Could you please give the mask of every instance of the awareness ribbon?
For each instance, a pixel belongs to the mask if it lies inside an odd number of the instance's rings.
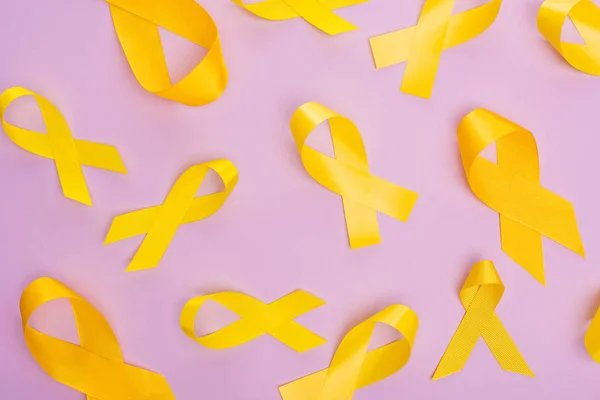
[[[537,145],[533,134],[522,127],[490,111],[483,109],[476,109],[467,115],[461,122],[458,128],[458,139],[463,165],[469,185],[474,194],[486,205],[499,213],[500,217],[501,237],[503,251],[524,268],[537,280],[545,286],[545,279],[542,243],[542,235],[559,243],[578,254],[585,257],[583,245],[578,229],[574,208],[571,202],[540,186],[540,175]],[[481,152],[492,143],[496,144],[497,164],[480,156]]]
[[[351,400],[355,391],[389,377],[404,367],[409,359],[418,328],[418,318],[415,312],[406,306],[394,304],[388,307],[351,329],[339,345],[328,368],[304,377],[278,388],[283,400]],[[377,323],[382,323],[389,326],[402,334],[403,338],[368,352],[369,342]]]
[[[233,292],[224,292],[193,298],[184,305],[180,317],[180,326],[186,335],[206,347],[213,349],[225,349],[235,347],[253,340],[265,334],[270,335],[298,352],[303,352],[324,344],[327,341],[293,320],[298,317],[325,304],[324,301],[313,295],[301,290],[297,290],[269,304],[263,302],[245,294]],[[209,300],[216,302],[227,308],[240,316],[238,320],[215,332],[199,337],[195,333],[195,317],[200,308]]]
[[[129,64],[137,80],[144,89],[161,97],[191,106],[201,106],[209,103],[221,96],[227,86],[228,74],[223,56],[217,28],[209,14],[194,0],[105,0],[109,4],[115,30]],[[159,26],[208,50],[205,57],[190,73],[174,85],[170,78],[159,32]]]
[[[215,213],[225,202],[237,184],[238,174],[236,167],[229,161],[224,159],[220,159],[192,166],[181,175],[172,187],[163,204],[131,212],[115,217],[105,240],[105,245],[139,235],[147,234],[128,267],[126,271],[134,271],[152,268],[156,267],[165,253],[179,226],[206,218]],[[223,191],[204,196],[194,197],[197,191],[209,169],[215,171],[223,181],[225,187]]]
[[[44,277],[31,282],[23,292],[20,303],[20,308],[25,340],[32,355],[45,372],[57,381],[86,395],[88,400],[145,399],[176,400],[168,383],[162,375],[125,363],[117,340],[110,326],[101,313],[82,297],[55,279]],[[30,317],[41,305],[56,299],[68,299],[71,305],[77,326],[80,344],[75,344],[50,336],[35,329],[28,324]]]
[[[370,173],[364,144],[359,131],[351,120],[315,102],[308,102],[299,107],[291,118],[291,130],[304,166],[311,177],[328,189],[342,196],[347,229],[351,248],[357,248],[376,244],[381,242],[377,219],[377,211],[402,221],[407,220],[418,197],[416,193],[375,176]],[[304,144],[314,127],[328,120],[336,159],[329,157]]]
[[[503,0],[493,0],[480,6],[452,16],[455,0],[427,0],[423,8],[417,25],[375,37],[370,39],[372,52],[377,69],[386,67],[407,61],[401,88],[401,92],[425,98],[430,98],[441,57],[442,51],[457,46],[473,39],[481,34],[494,23],[500,9]]]
[[[434,380],[440,379],[462,370],[481,335],[502,369],[511,372],[533,377],[534,375],[495,312],[497,306],[504,292],[504,286],[492,262],[487,260],[476,263],[471,270],[460,292],[460,299],[466,311],[464,316],[450,342],[432,378]]]
[[[3,92],[0,96],[0,117],[4,129],[9,138],[17,145],[23,149],[36,155],[54,160],[64,196],[75,201],[91,206],[92,202],[81,165],[127,174],[127,171],[119,154],[115,147],[109,145],[74,139],[66,121],[58,109],[50,102],[40,95],[22,87],[12,87]],[[21,128],[6,122],[4,115],[7,108],[16,99],[28,95],[33,96],[37,103],[46,126],[47,133],[43,133]]]
[[[366,2],[370,0],[264,0],[257,3],[245,4],[243,0],[233,0],[234,3],[254,14],[265,19],[272,20],[284,20],[301,17],[314,26],[330,35],[334,35],[358,29],[357,27],[333,13],[333,9],[341,8]]]
[[[585,335],[584,341],[586,349],[590,356],[598,363],[600,363],[600,309],[598,309],[589,326],[587,331]]]
[[[537,25],[540,32],[571,66],[585,73],[600,76],[600,8],[590,0],[545,0],[540,9],[537,18]],[[562,42],[561,37],[562,29],[568,16],[584,40],[585,44],[570,43]]]

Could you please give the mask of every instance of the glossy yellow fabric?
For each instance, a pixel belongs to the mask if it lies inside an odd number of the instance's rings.
[[[539,31],[564,58],[570,64],[575,68],[586,73],[600,76],[600,8],[590,0],[545,0],[538,13],[537,24]],[[562,29],[568,16],[584,40],[585,44],[561,42]]]
[[[135,271],[156,267],[160,261],[180,225],[198,221],[208,217],[219,210],[235,187],[238,180],[238,172],[233,163],[224,159],[209,162],[192,166],[182,174],[173,186],[162,205],[155,206],[117,216],[113,221],[105,241],[105,245],[139,235],[147,234],[128,267],[126,271]],[[204,196],[194,197],[197,191],[209,169],[215,171],[222,179],[225,187],[224,191]]]
[[[63,192],[66,197],[84,204],[91,206],[92,202],[81,165],[127,174],[126,168],[116,148],[108,145],[81,140],[74,139],[66,121],[58,109],[50,102],[40,95],[22,87],[12,87],[3,92],[0,96],[0,117],[4,129],[9,138],[17,145],[23,149],[36,155],[54,160]],[[33,96],[38,105],[46,126],[46,134],[18,127],[9,123],[5,119],[5,111],[13,101],[24,96]]]
[[[584,341],[586,349],[590,356],[598,363],[600,363],[600,309],[598,309],[594,317],[591,322],[585,335]]]
[[[360,132],[352,121],[315,102],[304,103],[297,109],[291,120],[291,129],[304,166],[311,177],[328,189],[342,196],[348,234],[351,247],[356,248],[372,245],[381,242],[377,219],[377,211],[402,221],[407,220],[418,197],[416,193],[372,175],[369,171],[367,156]],[[306,140],[314,128],[325,121],[329,123],[335,154],[335,159],[323,154],[305,145]]]
[[[498,14],[503,0],[492,0],[485,4],[458,14],[451,15],[456,0],[427,0],[423,8],[417,25],[369,39],[377,70],[378,69],[407,61],[401,88],[401,92],[430,99],[442,52],[447,49],[465,43],[481,34],[492,25]]]
[[[161,97],[191,106],[201,106],[216,100],[224,91],[227,85],[228,74],[223,55],[217,28],[209,14],[194,0],[106,0],[109,5],[116,32],[129,64],[140,85],[148,91]],[[170,79],[159,33],[159,26],[208,50],[205,57],[190,73],[174,85]]]
[[[283,400],[351,400],[356,390],[375,383],[392,375],[404,367],[410,357],[418,327],[418,318],[415,312],[403,305],[391,305],[350,330],[338,347],[328,368],[281,386],[279,390]],[[370,340],[377,323],[381,323],[389,326],[402,334],[403,338],[368,352]]]
[[[193,298],[184,305],[180,317],[180,326],[186,335],[206,347],[213,349],[225,349],[240,345],[255,339],[267,333],[298,352],[303,352],[324,344],[327,341],[293,320],[298,317],[325,304],[325,302],[317,297],[301,290],[297,290],[269,304],[263,302],[245,294],[233,292],[224,292]],[[240,319],[215,332],[199,337],[195,333],[195,320],[198,310],[209,300],[216,302],[227,308],[240,316]]]
[[[23,292],[20,303],[20,308],[25,341],[32,355],[45,372],[57,381],[85,394],[88,400],[114,400],[133,399],[174,400],[175,398],[166,380],[162,375],[125,363],[117,340],[110,326],[101,313],[82,297],[55,279],[44,277],[33,281]],[[30,317],[41,305],[56,299],[68,299],[73,310],[79,336],[79,345],[50,336],[35,329],[28,324]]]
[[[334,35],[358,29],[357,27],[333,13],[333,9],[355,5],[369,1],[370,0],[264,0],[260,2],[245,4],[244,0],[233,0],[237,5],[258,16],[270,20],[284,20],[301,17],[314,26],[330,35]]]
[[[480,261],[474,265],[460,292],[460,299],[466,311],[464,316],[449,344],[433,376],[434,380],[442,378],[462,370],[478,340],[482,337],[503,370],[533,377],[534,375],[495,312],[497,306],[504,292],[504,285],[491,261]]]
[[[580,255],[585,256],[583,244],[579,233],[573,205],[567,200],[540,186],[540,175],[537,144],[532,133],[512,122],[490,111],[483,109],[476,109],[463,119],[458,128],[458,140],[463,164],[469,185],[474,193],[481,201],[500,214],[500,220],[502,249],[516,262],[524,268],[541,283],[545,285],[545,279],[542,243],[542,235],[554,240]],[[497,164],[479,156],[483,149],[495,143],[496,147]]]

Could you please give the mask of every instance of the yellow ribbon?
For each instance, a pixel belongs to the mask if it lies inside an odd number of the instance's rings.
[[[116,32],[128,62],[137,80],[144,89],[161,97],[192,106],[201,106],[209,103],[221,96],[227,86],[228,74],[223,55],[216,25],[208,13],[194,0],[106,0],[109,5]],[[208,50],[204,58],[190,73],[174,85],[170,79],[159,33],[159,26]]]
[[[54,160],[64,196],[71,199],[90,206],[92,202],[81,165],[127,174],[126,169],[118,152],[113,146],[75,139],[72,136],[66,121],[58,109],[50,102],[38,94],[21,87],[12,87],[3,92],[0,96],[0,117],[4,129],[9,138],[17,145],[23,149],[36,155]],[[27,95],[33,96],[38,105],[46,126],[47,133],[43,133],[21,128],[6,122],[4,115],[7,108],[14,100]]]
[[[430,98],[438,68],[442,51],[457,46],[473,39],[481,34],[492,25],[498,14],[503,0],[493,0],[481,6],[453,15],[455,0],[427,0],[423,8],[417,25],[369,39],[376,67],[378,69],[407,61],[404,77],[400,90],[405,93],[426,98]]]
[[[540,175],[537,145],[532,133],[510,121],[485,109],[477,109],[466,116],[461,122],[458,128],[458,140],[464,169],[470,186],[473,192],[481,201],[500,214],[500,220],[502,249],[516,262],[528,271],[540,283],[545,284],[545,279],[542,240],[543,235],[561,244],[580,255],[585,256],[583,244],[579,233],[573,205],[567,200],[540,186]],[[496,144],[497,164],[485,159],[479,155],[485,148],[494,143]]]
[[[325,302],[317,297],[301,290],[297,290],[269,304],[263,302],[245,294],[233,292],[224,292],[193,298],[184,305],[180,317],[180,326],[186,335],[206,347],[213,349],[228,349],[249,342],[265,334],[270,335],[298,352],[303,352],[324,344],[327,341],[293,320],[298,317],[325,304]],[[217,331],[198,338],[195,333],[195,316],[203,304],[210,300],[216,302],[229,309],[240,316],[240,319]]]
[[[229,161],[224,159],[209,162],[192,166],[182,174],[173,186],[162,205],[155,206],[135,211],[115,217],[105,240],[105,245],[139,235],[147,234],[128,267],[126,271],[134,271],[152,268],[157,266],[180,225],[198,221],[208,217],[216,212],[224,203],[237,184],[238,174],[236,167]],[[209,169],[215,171],[223,181],[225,187],[223,191],[204,196],[195,197],[197,190]]]
[[[333,13],[333,9],[345,7],[366,2],[370,0],[264,0],[257,3],[245,4],[243,0],[233,0],[234,3],[254,14],[265,19],[272,20],[284,20],[301,17],[314,26],[330,35],[334,35],[358,29],[357,27]]]
[[[389,377],[404,367],[409,359],[418,328],[418,318],[415,312],[403,305],[391,305],[350,330],[340,344],[328,368],[281,386],[279,390],[283,400],[351,400],[355,391]],[[391,327],[403,335],[403,338],[374,350],[368,351],[369,342],[377,323],[382,323]]]
[[[85,394],[89,400],[140,399],[174,400],[175,398],[166,380],[162,375],[125,363],[117,340],[110,326],[101,313],[83,298],[60,282],[51,278],[45,277],[33,281],[23,292],[20,303],[20,308],[25,341],[32,355],[45,372],[57,381]],[[28,324],[30,317],[41,305],[56,299],[68,299],[73,310],[79,336],[80,345],[75,344],[50,336],[35,329]]]
[[[590,356],[598,363],[600,363],[600,308],[599,308],[591,322],[585,335],[584,341],[586,349]]]
[[[466,311],[464,316],[450,342],[433,376],[434,380],[446,377],[462,370],[480,336],[482,337],[503,370],[533,377],[534,375],[495,312],[497,306],[504,292],[504,285],[491,261],[480,261],[473,266],[460,292],[460,299]]]
[[[537,18],[537,25],[540,32],[563,57],[567,62],[580,71],[600,77],[600,8],[590,0],[545,0],[540,9]],[[569,17],[585,42],[585,44],[567,43],[561,41],[562,30],[567,17]]]
[[[377,219],[377,211],[402,221],[407,220],[418,197],[416,193],[386,181],[371,174],[363,141],[359,131],[352,121],[315,102],[304,103],[297,109],[291,120],[291,129],[305,169],[315,180],[328,189],[342,196],[348,234],[351,247],[356,248],[372,245],[381,242]],[[305,141],[315,127],[328,120],[336,158],[329,157],[305,145]]]

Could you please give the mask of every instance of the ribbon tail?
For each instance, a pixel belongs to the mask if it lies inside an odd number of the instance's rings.
[[[487,325],[482,332],[483,337],[498,363],[503,370],[531,377],[536,377],[530,368],[514,342],[498,317],[495,313],[489,320]]]
[[[545,286],[546,284],[542,243],[542,235],[536,231],[525,226],[501,214],[500,219],[502,250],[510,257],[534,277],[539,282]]]

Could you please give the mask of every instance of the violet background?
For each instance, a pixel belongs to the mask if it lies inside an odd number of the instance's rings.
[[[146,93],[134,79],[116,38],[107,4],[100,0],[22,0],[4,2],[0,15],[3,58],[0,64],[0,89],[21,85],[47,97],[63,112],[75,137],[116,145],[129,169],[129,176],[86,168],[85,173],[95,204],[91,209],[62,197],[53,163],[17,148],[4,134],[0,135],[0,226],[2,274],[0,280],[0,387],[4,399],[83,399],[83,395],[49,378],[32,358],[23,340],[18,303],[23,288],[36,277],[53,276],[83,295],[104,314],[117,335],[127,362],[165,374],[177,399],[279,399],[277,386],[327,366],[338,344],[349,328],[392,302],[408,305],[419,314],[421,325],[410,363],[394,376],[356,392],[354,399],[528,399],[596,399],[600,393],[600,367],[587,355],[582,340],[587,326],[600,302],[598,175],[600,79],[576,71],[560,58],[537,31],[535,21],[541,0],[506,0],[495,24],[483,35],[443,54],[432,99],[427,101],[398,92],[405,65],[375,70],[367,38],[415,24],[424,0],[377,0],[336,11],[361,29],[331,38],[300,19],[280,22],[265,21],[224,0],[201,0],[219,27],[231,79],[222,98],[205,107],[191,108]],[[574,202],[588,257],[586,261],[546,238],[544,244],[548,286],[544,288],[500,251],[498,215],[477,200],[468,189],[462,169],[455,132],[461,118],[476,107],[486,107],[533,131],[539,146],[543,185]],[[314,182],[301,166],[288,125],[294,110],[305,101],[317,101],[352,119],[363,133],[372,173],[420,193],[420,198],[407,224],[379,215],[382,244],[354,251],[349,248],[340,198]],[[240,291],[270,302],[298,288],[323,298],[329,304],[298,319],[330,342],[301,355],[268,336],[227,351],[210,351],[184,336],[178,325],[179,310],[190,297],[225,290]],[[231,159],[240,170],[240,182],[222,209],[211,218],[181,227],[158,268],[134,273],[124,272],[142,237],[104,246],[102,242],[114,215],[161,203],[178,175],[191,165],[220,157]],[[457,294],[472,264],[479,259],[492,259],[507,287],[497,313],[538,377],[532,379],[502,371],[483,342],[479,342],[462,373],[434,382],[429,380],[464,312]],[[68,303],[57,302],[35,316],[34,325],[66,339],[77,340]],[[176,78],[201,58],[203,52],[173,35],[164,35],[168,59]],[[35,103],[25,100],[11,106],[8,118],[29,128],[43,128]],[[200,312],[202,333],[231,321],[229,312],[216,306]],[[458,0],[457,12],[486,2]],[[392,337],[383,326],[374,341],[378,345]],[[202,193],[217,189],[216,179],[209,179]],[[325,133],[314,141],[319,148],[327,148]]]

